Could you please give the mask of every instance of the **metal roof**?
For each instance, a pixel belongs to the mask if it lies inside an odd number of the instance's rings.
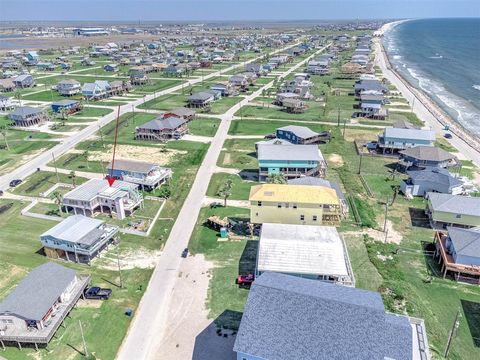
[[[191,101],[206,101],[214,97],[215,96],[211,93],[206,91],[202,92],[199,92],[195,93],[188,97],[188,100]]]
[[[27,106],[21,106],[23,107],[18,107],[12,112],[8,115],[21,116],[28,116],[30,115],[43,113],[45,110],[42,108],[38,108]]]
[[[284,146],[280,144],[258,144],[258,160],[261,161],[273,160],[286,161],[323,161],[323,157],[319,148],[317,145],[306,145]]]
[[[429,200],[430,203],[434,211],[445,212],[463,215],[468,215],[476,217],[480,217],[480,197],[471,197],[459,195],[454,195],[439,193],[429,192],[426,196]]]
[[[121,190],[122,189],[135,189],[139,186],[134,184],[118,180],[117,180],[110,186],[107,180],[103,179],[98,179],[94,178],[81,185],[64,195],[64,199],[84,201],[90,201],[101,193],[107,195],[104,191],[110,188]]]
[[[411,140],[409,139],[416,140],[435,141],[435,133],[433,130],[413,129],[397,128],[387,127],[384,131],[384,136],[387,138],[393,138],[404,139]]]
[[[416,181],[426,181],[437,184],[441,184],[445,185],[449,187],[454,187],[459,186],[464,183],[458,179],[454,177],[445,169],[441,169],[433,168],[435,169],[415,170],[411,171],[407,171],[407,173],[415,184]]]
[[[380,294],[374,292],[271,272],[266,272],[257,278],[251,288],[235,342],[234,351],[263,359],[288,360],[292,359],[304,360],[357,359],[382,360],[387,359],[412,359],[412,330],[407,317],[386,314]]]
[[[144,129],[161,130],[166,129],[170,130],[174,130],[176,129],[187,122],[185,119],[174,117],[169,117],[164,119],[160,117],[157,118],[152,120],[138,127]]]
[[[289,126],[282,127],[277,129],[277,133],[280,129],[280,131],[285,131],[290,132],[296,135],[296,136],[304,139],[309,138],[320,135],[307,127],[294,125],[287,125]]]
[[[57,239],[69,242],[90,245],[99,239],[104,232],[104,231],[98,228],[105,222],[103,221],[79,215],[74,215],[65,219],[61,222],[48,230],[39,237],[43,238],[49,236]]]
[[[337,195],[339,199],[346,200],[345,196],[339,184],[328,180],[316,177],[307,176],[288,180],[287,183],[291,185],[295,185],[318,186],[322,186],[331,188],[335,190]]]
[[[48,262],[35,268],[14,288],[0,305],[0,314],[13,314],[31,320],[41,320],[42,318],[74,279],[76,274],[75,270],[64,267],[52,262]]]
[[[147,173],[159,165],[142,161],[123,159],[115,159],[114,170],[127,171],[143,173]],[[111,161],[107,166],[107,170],[111,170]]]
[[[79,101],[75,100],[65,99],[60,100],[55,102],[52,102],[52,105],[57,106],[66,106],[70,105],[79,104]]]
[[[347,258],[343,241],[337,231],[335,227],[327,226],[301,225],[278,224],[264,223],[262,227],[259,245],[257,270],[261,272],[270,271],[295,274],[318,275],[350,276],[347,267]]]
[[[455,252],[459,255],[469,256],[471,257],[480,258],[480,228],[465,229],[453,227],[447,227],[449,237],[455,249]],[[472,265],[470,264],[463,264],[466,265]]]

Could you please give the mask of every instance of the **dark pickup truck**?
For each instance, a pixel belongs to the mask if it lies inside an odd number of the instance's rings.
[[[84,291],[84,295],[85,299],[92,299],[107,300],[111,296],[112,290],[98,287],[93,287],[89,288]]]

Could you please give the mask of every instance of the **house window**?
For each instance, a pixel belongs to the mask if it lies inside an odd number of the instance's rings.
[[[293,204],[292,208],[293,206],[293,209],[297,209],[297,204]]]
[[[257,206],[261,207],[262,206],[262,202],[260,201],[258,201],[257,204]]]
[[[317,216],[315,215],[313,215],[312,219],[313,221],[317,221]]]
[[[254,215],[258,217],[258,212]]]
[[[305,220],[305,216],[304,215],[300,215],[300,220],[303,221]]]
[[[282,207],[281,203],[278,203],[277,206],[277,208],[281,208]]]
[[[459,219],[461,218],[461,214],[456,214],[456,218]]]

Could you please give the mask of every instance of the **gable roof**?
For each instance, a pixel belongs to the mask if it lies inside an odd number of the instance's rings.
[[[195,93],[188,97],[188,101],[206,101],[214,97],[213,93],[205,91],[201,92],[199,92]]]
[[[162,129],[174,130],[187,122],[186,120],[181,118],[175,117],[161,118],[163,117],[157,117],[157,118],[150,121],[140,126],[139,127],[139,128],[155,130],[164,130]]]
[[[52,102],[52,105],[57,106],[67,106],[72,105],[79,104],[79,101],[77,100],[65,99],[60,100],[55,102]]]
[[[158,166],[154,164],[142,161],[125,159],[115,159],[114,166],[114,170],[120,170],[136,172],[143,173],[148,173],[153,168]],[[111,170],[112,163],[110,162],[107,166],[107,170]]]
[[[387,138],[391,138],[420,140],[428,141],[432,142],[435,141],[435,132],[432,130],[415,129],[411,129],[397,128],[387,127],[384,131],[384,136]]]
[[[323,157],[317,145],[305,145],[283,146],[280,144],[258,144],[258,160],[261,161],[271,160],[288,161],[322,161]]]
[[[40,320],[46,313],[65,289],[74,279],[76,274],[75,270],[64,267],[52,262],[48,262],[35,268],[14,288],[0,305],[0,313],[8,313],[15,314],[24,318],[32,320]]]
[[[289,180],[286,182],[290,185],[294,185],[317,186],[321,186],[328,187],[334,189],[339,199],[346,200],[345,196],[339,184],[328,180],[316,177],[308,176],[304,176],[306,177],[301,177]]]
[[[62,221],[42,234],[40,238],[49,237],[47,236],[74,243],[79,243],[89,245],[98,239],[104,232],[99,228],[104,222],[104,221],[80,215],[72,215]]]
[[[412,358],[412,331],[407,318],[386,314],[380,295],[374,292],[281,274],[267,272],[257,278],[251,288],[234,347],[234,351],[266,359],[284,360],[291,359],[303,360],[352,359],[352,353],[356,359],[383,360],[387,358],[400,360]]]
[[[429,200],[429,204],[430,203],[433,210],[443,212],[480,217],[480,198],[476,197],[472,197],[429,192],[426,196]]]
[[[457,158],[455,156],[440,148],[432,146],[414,146],[416,147],[405,149],[407,150],[400,151],[400,154],[420,160],[436,161],[439,162],[446,161]]]
[[[17,107],[14,111],[10,113],[10,115],[17,116],[27,116],[31,115],[38,114],[45,112],[46,111],[42,108],[38,108],[27,106],[20,106],[22,107]]]
[[[309,138],[320,135],[307,127],[294,125],[287,125],[289,126],[282,127],[277,129],[277,131],[281,130],[282,131],[286,131],[291,132],[297,136],[297,137],[304,138]]]
[[[463,184],[463,182],[456,178],[451,175],[448,170],[435,168],[433,169],[417,170],[407,171],[407,173],[415,184],[416,181],[427,181],[431,183],[440,184],[445,185],[449,187],[454,187],[459,186]]]
[[[456,255],[461,255],[473,257],[480,258],[480,228],[465,229],[453,227],[447,227],[449,237],[455,249]]]

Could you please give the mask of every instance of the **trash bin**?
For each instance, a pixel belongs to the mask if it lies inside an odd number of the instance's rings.
[[[131,316],[133,311],[132,310],[131,308],[127,308],[126,312],[125,310],[125,315],[130,316]]]
[[[221,238],[226,238],[228,234],[227,232],[227,228],[223,227],[221,227],[220,230],[220,234]]]

